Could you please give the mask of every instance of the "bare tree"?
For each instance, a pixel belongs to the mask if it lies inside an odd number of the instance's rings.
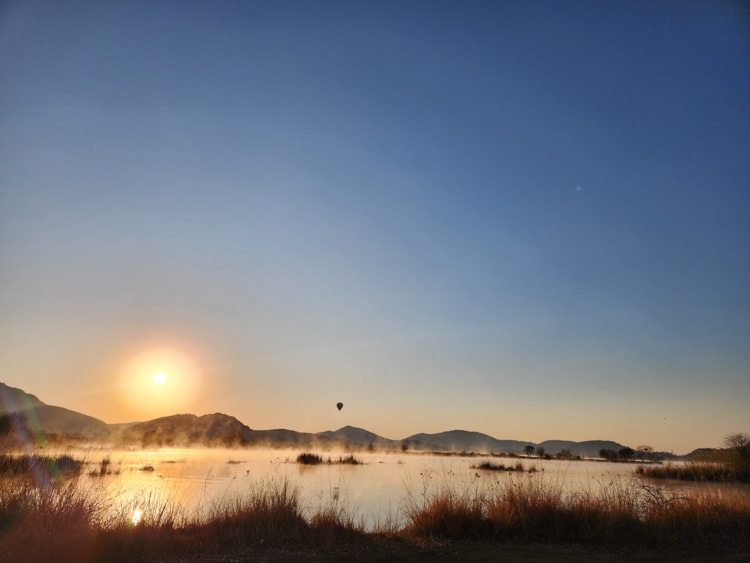
[[[734,433],[727,435],[724,439],[724,445],[729,450],[730,462],[737,474],[738,480],[746,480],[750,479],[750,434],[744,433]]]

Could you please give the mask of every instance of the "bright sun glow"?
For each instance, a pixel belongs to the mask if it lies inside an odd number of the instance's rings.
[[[172,348],[155,348],[137,354],[126,364],[120,376],[121,400],[127,405],[128,417],[135,419],[169,415],[189,410],[192,406],[200,386],[199,368],[193,359],[182,351]]]

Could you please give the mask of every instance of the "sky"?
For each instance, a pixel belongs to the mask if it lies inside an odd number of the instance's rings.
[[[344,1],[44,2],[11,0],[0,3],[0,380],[55,404],[115,423],[186,412],[232,414],[253,429],[286,428],[313,433],[353,425],[391,439],[455,429],[474,430],[499,438],[534,441],[606,439],[678,453],[720,445],[725,434],[750,431],[750,20],[743,3],[716,1],[550,2]]]

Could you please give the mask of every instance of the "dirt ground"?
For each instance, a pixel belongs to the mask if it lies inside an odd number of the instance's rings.
[[[337,562],[354,561],[368,562],[389,561],[450,561],[473,562],[488,561],[529,563],[574,562],[676,562],[701,563],[705,562],[736,563],[750,562],[750,549],[730,552],[715,552],[669,551],[598,548],[583,546],[536,544],[521,545],[469,541],[465,542],[446,542],[429,546],[418,546],[404,542],[391,542],[375,546],[359,546],[343,547],[332,550],[301,551],[278,549],[254,549],[248,552],[171,560],[169,563],[194,563],[225,562],[238,563],[261,562],[276,563],[286,561]]]

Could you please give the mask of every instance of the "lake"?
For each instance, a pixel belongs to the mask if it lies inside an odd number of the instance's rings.
[[[339,464],[301,465],[295,461],[300,450],[246,449],[164,449],[149,451],[87,450],[83,455],[88,463],[80,482],[106,496],[109,508],[124,517],[136,520],[151,513],[165,510],[194,517],[207,514],[212,504],[230,501],[257,486],[285,479],[300,487],[303,508],[310,514],[332,507],[353,515],[369,529],[388,523],[400,525],[404,523],[404,501],[410,495],[418,500],[425,493],[450,483],[459,490],[487,487],[501,479],[530,479],[559,487],[568,492],[586,491],[595,493],[613,483],[625,485],[633,480],[637,464],[603,462],[587,460],[546,460],[519,458],[469,457],[406,453],[359,452],[353,455],[363,463],[358,465]],[[658,482],[663,485],[715,491],[723,495],[750,495],[748,486],[736,486]],[[524,466],[525,472],[504,472],[483,470],[472,467],[489,460],[493,463],[514,467],[518,462]],[[335,461],[349,452],[317,452],[325,459]],[[99,473],[104,459],[109,459],[108,475],[94,477],[89,473]]]

